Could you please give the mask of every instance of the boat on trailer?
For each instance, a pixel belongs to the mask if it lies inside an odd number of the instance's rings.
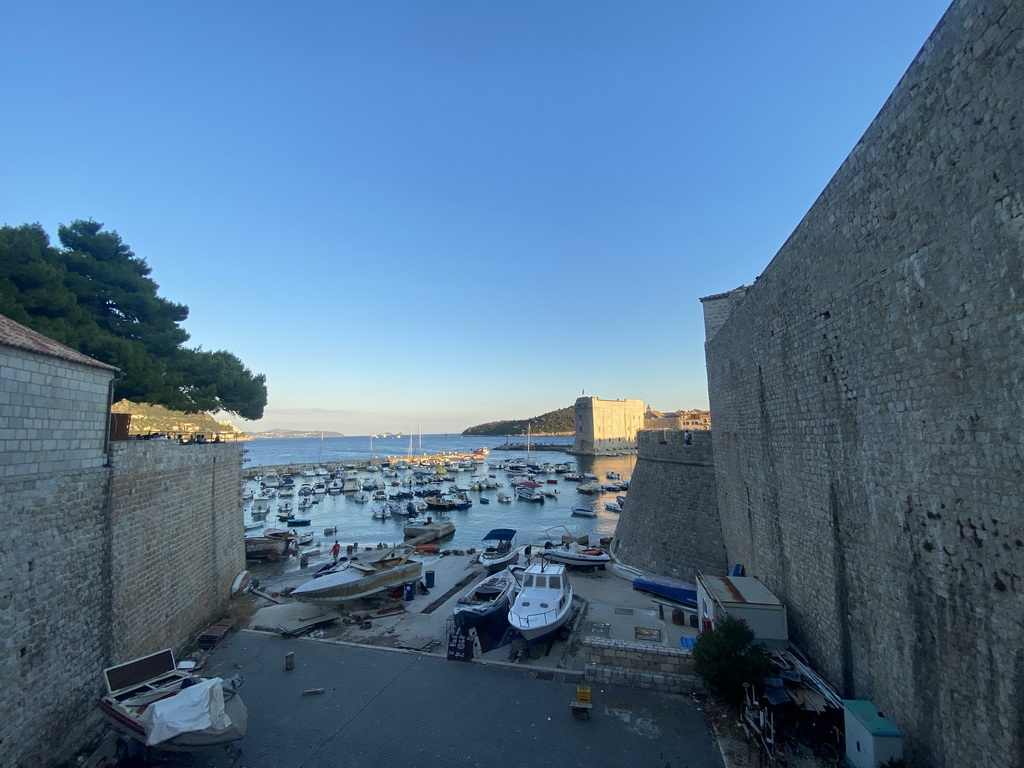
[[[508,613],[508,623],[520,633],[530,647],[548,638],[568,621],[572,613],[573,590],[564,565],[546,562],[542,559],[526,568],[519,577],[518,593]]]
[[[303,601],[318,604],[334,605],[345,601],[367,596],[386,589],[400,586],[409,581],[419,581],[422,573],[422,562],[410,559],[414,549],[403,544],[386,552],[376,559],[365,561],[349,560],[343,568],[307,581],[291,592],[290,596]],[[397,554],[399,549],[408,549],[404,555]]]

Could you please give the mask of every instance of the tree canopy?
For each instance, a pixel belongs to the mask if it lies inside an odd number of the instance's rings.
[[[183,346],[190,336],[179,324],[188,317],[189,308],[157,296],[159,286],[149,276],[151,271],[143,258],[136,256],[115,231],[104,231],[101,222],[78,220],[57,229],[61,247],[53,247],[48,236],[39,224],[0,227],[0,313],[87,355],[121,369],[125,377],[117,383],[116,396],[187,412],[224,410],[249,420],[261,419],[268,398],[264,374],[254,374],[229,351],[204,351]]]

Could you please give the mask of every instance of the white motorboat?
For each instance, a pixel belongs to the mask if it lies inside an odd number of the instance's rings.
[[[528,645],[532,645],[548,637],[564,625],[572,614],[573,591],[564,565],[542,561],[527,567],[521,576],[517,595],[508,613],[508,623],[520,632]]]
[[[517,531],[513,529],[493,529],[481,540],[486,544],[478,559],[490,574],[503,570],[509,566],[518,563],[520,554],[515,542]]]
[[[615,512],[621,512],[622,508],[621,504],[619,502],[605,501],[604,503],[607,510]]]
[[[365,491],[357,491],[352,497],[352,501],[359,503],[366,503],[370,501],[370,494]]]
[[[574,540],[557,545],[549,541],[545,545],[539,554],[546,561],[569,566],[584,567],[598,567],[603,568],[606,564],[611,562],[611,558],[603,548],[595,546],[582,545]]]
[[[518,499],[531,502],[544,502],[544,495],[538,487],[532,487],[533,483],[524,483],[516,486],[515,490],[515,494]]]
[[[501,491],[497,492],[497,499],[499,503],[511,503],[512,499],[509,494]]]
[[[406,582],[419,580],[422,572],[422,562],[409,559],[413,551],[410,547],[405,555],[399,556],[395,547],[374,560],[363,561],[349,560],[346,567],[306,582],[291,592],[291,596],[306,602],[331,605],[366,596],[386,589],[400,586]]]
[[[581,517],[593,518],[597,516],[597,512],[591,508],[579,507],[573,507],[571,511],[571,515]]]

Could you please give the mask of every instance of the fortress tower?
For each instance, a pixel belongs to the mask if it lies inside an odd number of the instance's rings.
[[[599,455],[635,450],[637,434],[644,426],[644,401],[637,399],[613,400],[603,400],[592,397],[579,397],[575,404],[575,439],[571,453],[587,455]]]

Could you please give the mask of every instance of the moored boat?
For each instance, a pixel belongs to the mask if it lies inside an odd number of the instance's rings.
[[[571,510],[571,515],[575,516],[592,518],[597,516],[597,512],[591,508],[579,507],[573,507]]]

